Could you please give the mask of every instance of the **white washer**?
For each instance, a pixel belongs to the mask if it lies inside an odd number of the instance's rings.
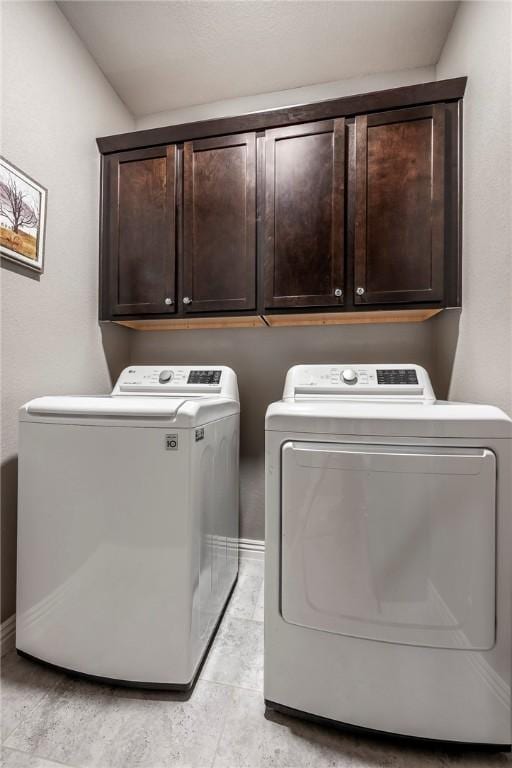
[[[511,739],[511,636],[512,554],[511,493],[512,421],[496,407],[435,401],[427,372],[417,365],[382,365],[299,365],[288,371],[283,400],[268,407],[266,421],[265,698],[268,706],[341,724],[412,737],[510,748]]]
[[[239,404],[236,374],[225,366],[136,366],[124,369],[110,397],[43,397],[25,404],[20,413],[17,614],[16,646],[23,654],[73,672],[117,682],[154,687],[191,687],[227,602],[238,573],[238,494]]]

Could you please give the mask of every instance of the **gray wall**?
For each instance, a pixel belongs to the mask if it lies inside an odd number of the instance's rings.
[[[436,80],[435,67],[428,66],[403,71],[369,74],[359,77],[348,78],[334,82],[305,86],[288,90],[235,98],[216,102],[196,105],[147,115],[136,119],[137,130],[230,116],[237,116],[242,114],[319,101],[390,88]]]
[[[330,363],[344,361],[356,363],[374,361],[416,362],[430,369],[432,365],[432,336],[429,322],[421,324],[317,327],[301,328],[270,328],[215,330],[210,331],[196,330],[165,332],[133,332],[131,339],[131,363],[220,363],[230,365],[238,374],[241,403],[241,536],[245,538],[264,539],[264,414],[269,403],[281,397],[286,372],[292,365],[303,362]]]
[[[437,67],[437,79],[468,75],[468,84],[464,101],[464,126],[463,309],[459,320],[454,313],[446,313],[433,320],[436,370],[447,388],[451,399],[493,403],[512,413],[512,252],[511,237],[512,215],[512,44],[512,5],[507,2],[465,2],[460,5]]]
[[[99,165],[95,136],[131,130],[134,122],[54,3],[2,3],[2,155],[48,188],[45,272],[40,278],[22,268],[11,267],[2,259],[1,279],[2,303],[2,436],[1,459],[2,500],[1,517],[2,571],[1,620],[12,614],[15,607],[16,494],[17,470],[17,410],[25,401],[40,394],[102,392],[109,390],[111,378],[127,360],[129,332],[117,327],[108,328],[103,340],[97,322],[97,281]]]

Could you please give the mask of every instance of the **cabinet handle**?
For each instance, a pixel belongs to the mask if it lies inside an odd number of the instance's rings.
[[[183,299],[183,303],[186,305],[188,305],[192,303],[192,299],[190,297],[186,296]]]
[[[166,299],[165,297],[164,303],[169,306],[173,304],[173,300],[171,298],[167,297]]]
[[[361,296],[365,293],[365,289],[363,287],[359,286],[356,290],[357,295]]]
[[[342,289],[338,288],[336,288],[334,292],[334,295],[339,298],[340,297],[344,294],[343,293]]]

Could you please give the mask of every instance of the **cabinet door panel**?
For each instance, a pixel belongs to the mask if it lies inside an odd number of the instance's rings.
[[[268,131],[266,137],[264,303],[266,308],[277,308],[342,305],[342,294],[336,295],[336,290],[343,291],[344,259],[344,119],[339,119]]]
[[[443,296],[444,218],[444,105],[438,105],[356,117],[356,167],[355,304],[439,301]]]
[[[110,216],[109,239],[110,264],[109,299],[111,313],[115,315],[164,313],[175,312],[175,146],[122,153],[109,158],[110,190]]]
[[[256,144],[255,134],[244,134],[184,143],[184,278],[183,287],[185,312],[251,310],[256,308],[256,266],[255,262],[256,238]]]

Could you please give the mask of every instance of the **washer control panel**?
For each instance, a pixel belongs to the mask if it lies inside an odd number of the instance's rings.
[[[186,368],[164,368],[149,366],[135,366],[124,370],[117,384],[121,389],[125,387],[133,387],[143,389],[147,387],[155,386],[164,387],[171,384],[176,385],[183,385],[187,384],[188,372]]]
[[[135,395],[161,395],[210,396],[214,395],[238,399],[238,392],[236,376],[233,370],[225,366],[142,366],[137,365],[127,368],[122,372],[115,386],[112,395],[130,394]]]
[[[383,398],[392,398],[433,401],[435,398],[428,374],[423,367],[414,364],[408,365],[384,364],[344,364],[339,365],[298,365],[288,371],[285,387],[284,398],[335,396],[335,397],[376,399]]]

